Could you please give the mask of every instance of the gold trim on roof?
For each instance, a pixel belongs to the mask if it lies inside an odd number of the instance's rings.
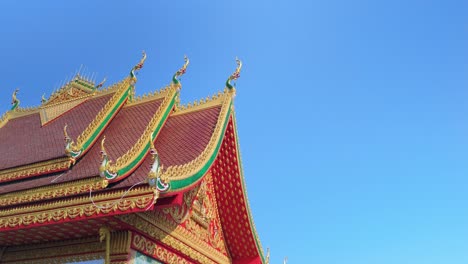
[[[216,148],[216,146],[220,139],[223,135],[223,128],[225,124],[226,119],[230,109],[233,95],[233,93],[229,91],[225,91],[220,97],[219,95],[219,100],[222,100],[222,105],[214,131],[207,145],[203,151],[198,157],[191,161],[185,164],[181,165],[177,165],[168,167],[163,173],[162,177],[166,177],[170,180],[179,180],[191,176],[195,173],[201,170],[202,168],[208,161],[212,155]]]
[[[91,178],[70,182],[65,183],[55,184],[51,180],[51,185],[37,188],[20,191],[11,192],[6,194],[0,195],[0,206],[8,206],[17,204],[33,202],[64,197],[66,196],[87,193],[91,190],[95,191],[103,189],[107,187],[107,181],[102,180],[102,178],[98,177]]]
[[[131,149],[121,156],[117,158],[114,164],[109,162],[106,169],[112,173],[116,173],[120,169],[125,167],[129,165],[132,160],[142,152],[148,142],[148,138],[151,138],[152,133],[153,133],[158,125],[161,121],[164,116],[164,114],[171,103],[172,99],[177,92],[177,87],[170,85],[163,89],[160,93],[164,95],[164,99],[156,112],[148,124],[140,137],[137,142],[133,145]]]
[[[153,202],[153,191],[148,192],[147,188],[133,189],[123,198],[120,197],[127,191],[123,190],[112,193],[108,193],[96,194],[94,198],[94,204],[90,201],[89,196],[75,198],[65,201],[63,200],[40,205],[26,206],[18,208],[4,210],[0,212],[0,228],[5,229],[26,227],[33,224],[46,224],[50,222],[54,222],[66,220],[72,220],[78,217],[90,217],[98,215],[106,215],[112,213],[120,213],[135,209],[142,210],[148,207],[149,204]]]
[[[149,102],[163,98],[167,95],[167,89],[170,87],[168,86],[165,87],[159,90],[154,91],[153,93],[145,93],[145,94],[134,97],[133,101],[131,102],[127,102],[124,106],[124,108],[130,107],[136,105],[138,105],[144,103]]]
[[[109,113],[117,103],[130,85],[130,80],[131,80],[128,76],[127,78],[115,85],[116,92],[107,102],[101,109],[93,120],[89,124],[85,130],[79,135],[74,143],[72,143],[71,148],[74,151],[82,151],[83,144],[89,139],[94,131],[100,126],[103,121],[108,115]]]
[[[233,118],[234,136],[236,144],[237,162],[240,174],[239,174],[241,182],[241,187],[244,198],[245,205],[249,219],[249,221],[254,238],[256,243],[255,244],[260,253],[260,257],[263,261],[264,255],[263,248],[262,248],[260,239],[257,232],[250,207],[250,203],[248,197],[245,181],[243,168],[241,162],[241,153],[239,145],[238,133],[237,129],[237,125],[234,110],[232,114]]]
[[[124,222],[133,226],[153,239],[162,243],[180,252],[201,263],[230,263],[228,258],[222,254],[222,256],[210,254],[211,253],[216,253],[210,251],[196,243],[187,239],[183,236],[177,235],[171,230],[166,231],[158,225],[157,219],[146,213],[140,213],[136,214],[129,214],[114,216]]]
[[[212,96],[208,96],[204,99],[196,100],[191,103],[186,103],[188,104],[178,106],[177,111],[176,111],[170,116],[174,116],[188,113],[220,105],[223,103],[224,99],[224,93],[218,92],[218,93]]]
[[[26,177],[31,175],[35,175],[47,173],[53,171],[62,171],[68,169],[70,165],[70,161],[68,157],[67,157],[36,163],[29,165],[7,169],[0,171],[0,182],[11,181],[19,178]]]

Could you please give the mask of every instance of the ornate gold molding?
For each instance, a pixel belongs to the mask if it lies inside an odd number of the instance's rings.
[[[91,190],[99,190],[103,189],[107,187],[107,181],[106,181],[99,177],[92,177],[94,178],[85,179],[77,181],[59,184],[55,184],[43,187],[36,188],[23,191],[8,193],[0,196],[0,206],[6,206],[30,202],[41,201],[50,199],[63,197],[71,195],[75,195],[89,192]]]
[[[120,215],[116,216],[120,220],[135,227],[145,234],[152,238],[180,252],[194,260],[200,263],[231,263],[222,259],[219,259],[215,256],[211,255],[207,255],[200,251],[198,247],[193,247],[180,241],[172,236],[173,235],[163,231],[155,225],[155,222],[150,222],[147,220],[143,220],[139,215],[133,214],[128,214],[124,215]]]
[[[36,163],[29,165],[7,169],[0,171],[0,182],[4,182],[11,181],[21,178],[26,177],[48,173],[59,171],[63,171],[68,169],[71,163],[68,157],[67,157]]]
[[[134,97],[133,101],[131,102],[127,102],[125,106],[123,107],[125,108],[144,103],[152,101],[163,98],[167,95],[167,92],[169,88],[169,86],[167,86],[159,90],[157,90],[152,93],[145,93],[145,94]]]
[[[183,257],[176,254],[172,252],[152,241],[138,234],[134,233],[132,240],[132,248],[146,254],[150,255],[158,260],[166,263],[170,263],[189,264],[194,262],[188,260]]]
[[[34,224],[45,224],[49,222],[54,222],[98,215],[105,215],[122,212],[133,211],[143,211],[149,204],[153,202],[153,191],[148,192],[148,188],[136,188],[129,192],[127,197],[121,198],[125,192],[125,189],[117,192],[97,194],[94,198],[94,203],[91,202],[89,197],[83,197],[75,198],[64,201],[58,201],[40,205],[26,206],[18,208],[4,210],[0,212],[0,228],[4,229],[25,227]]]

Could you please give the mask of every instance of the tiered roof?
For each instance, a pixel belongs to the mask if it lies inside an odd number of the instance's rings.
[[[234,114],[232,105],[235,89],[230,82],[239,77],[241,62],[235,72],[227,79],[225,91],[214,96],[185,106],[178,105],[181,86],[178,79],[186,70],[189,61],[174,75],[172,83],[163,89],[143,97],[134,97],[135,71],[142,69],[146,54],[131,71],[130,76],[118,83],[103,89],[78,75],[42,103],[38,108],[21,109],[16,90],[13,99],[13,107],[0,120],[0,245],[12,245],[26,243],[21,237],[11,238],[12,231],[29,228],[33,231],[47,225],[97,218],[96,223],[103,220],[99,217],[151,211],[182,204],[182,197],[200,187],[200,182],[208,182],[214,192],[212,198],[219,213],[219,219],[228,250],[227,256],[237,263],[264,263],[263,256],[251,217],[242,174]]]

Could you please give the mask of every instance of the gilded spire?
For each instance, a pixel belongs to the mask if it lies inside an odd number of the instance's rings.
[[[18,90],[19,92],[19,88],[17,88],[12,95],[12,103],[11,101],[12,106],[10,110],[15,110],[18,106],[20,102],[18,98],[17,100],[17,95],[16,97]]]
[[[146,61],[147,56],[145,51],[142,52],[142,57],[139,63],[135,65],[132,69],[130,73],[130,76],[132,79],[133,84],[136,83],[137,79],[135,75],[135,72],[141,69],[144,65],[145,59]]]
[[[172,80],[174,85],[180,85],[180,81],[179,80],[180,76],[181,76],[186,73],[186,70],[189,63],[189,60],[187,56],[184,56],[184,60],[185,62],[183,66],[175,73]]]
[[[237,68],[236,68],[235,72],[230,75],[226,82],[226,87],[230,90],[232,90],[234,87],[231,83],[232,80],[237,80],[240,76],[240,71],[242,67],[242,62],[236,57]]]

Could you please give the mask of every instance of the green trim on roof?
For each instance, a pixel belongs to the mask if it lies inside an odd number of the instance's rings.
[[[197,172],[190,176],[184,179],[178,180],[171,180],[170,183],[170,190],[172,191],[176,191],[184,188],[190,185],[199,180],[202,176],[206,174],[206,173],[213,163],[219,151],[227,126],[229,118],[231,113],[232,102],[231,100],[228,110],[228,112],[226,116],[224,121],[224,125],[222,131],[221,136],[216,145],[215,151],[213,153],[206,164]]]

